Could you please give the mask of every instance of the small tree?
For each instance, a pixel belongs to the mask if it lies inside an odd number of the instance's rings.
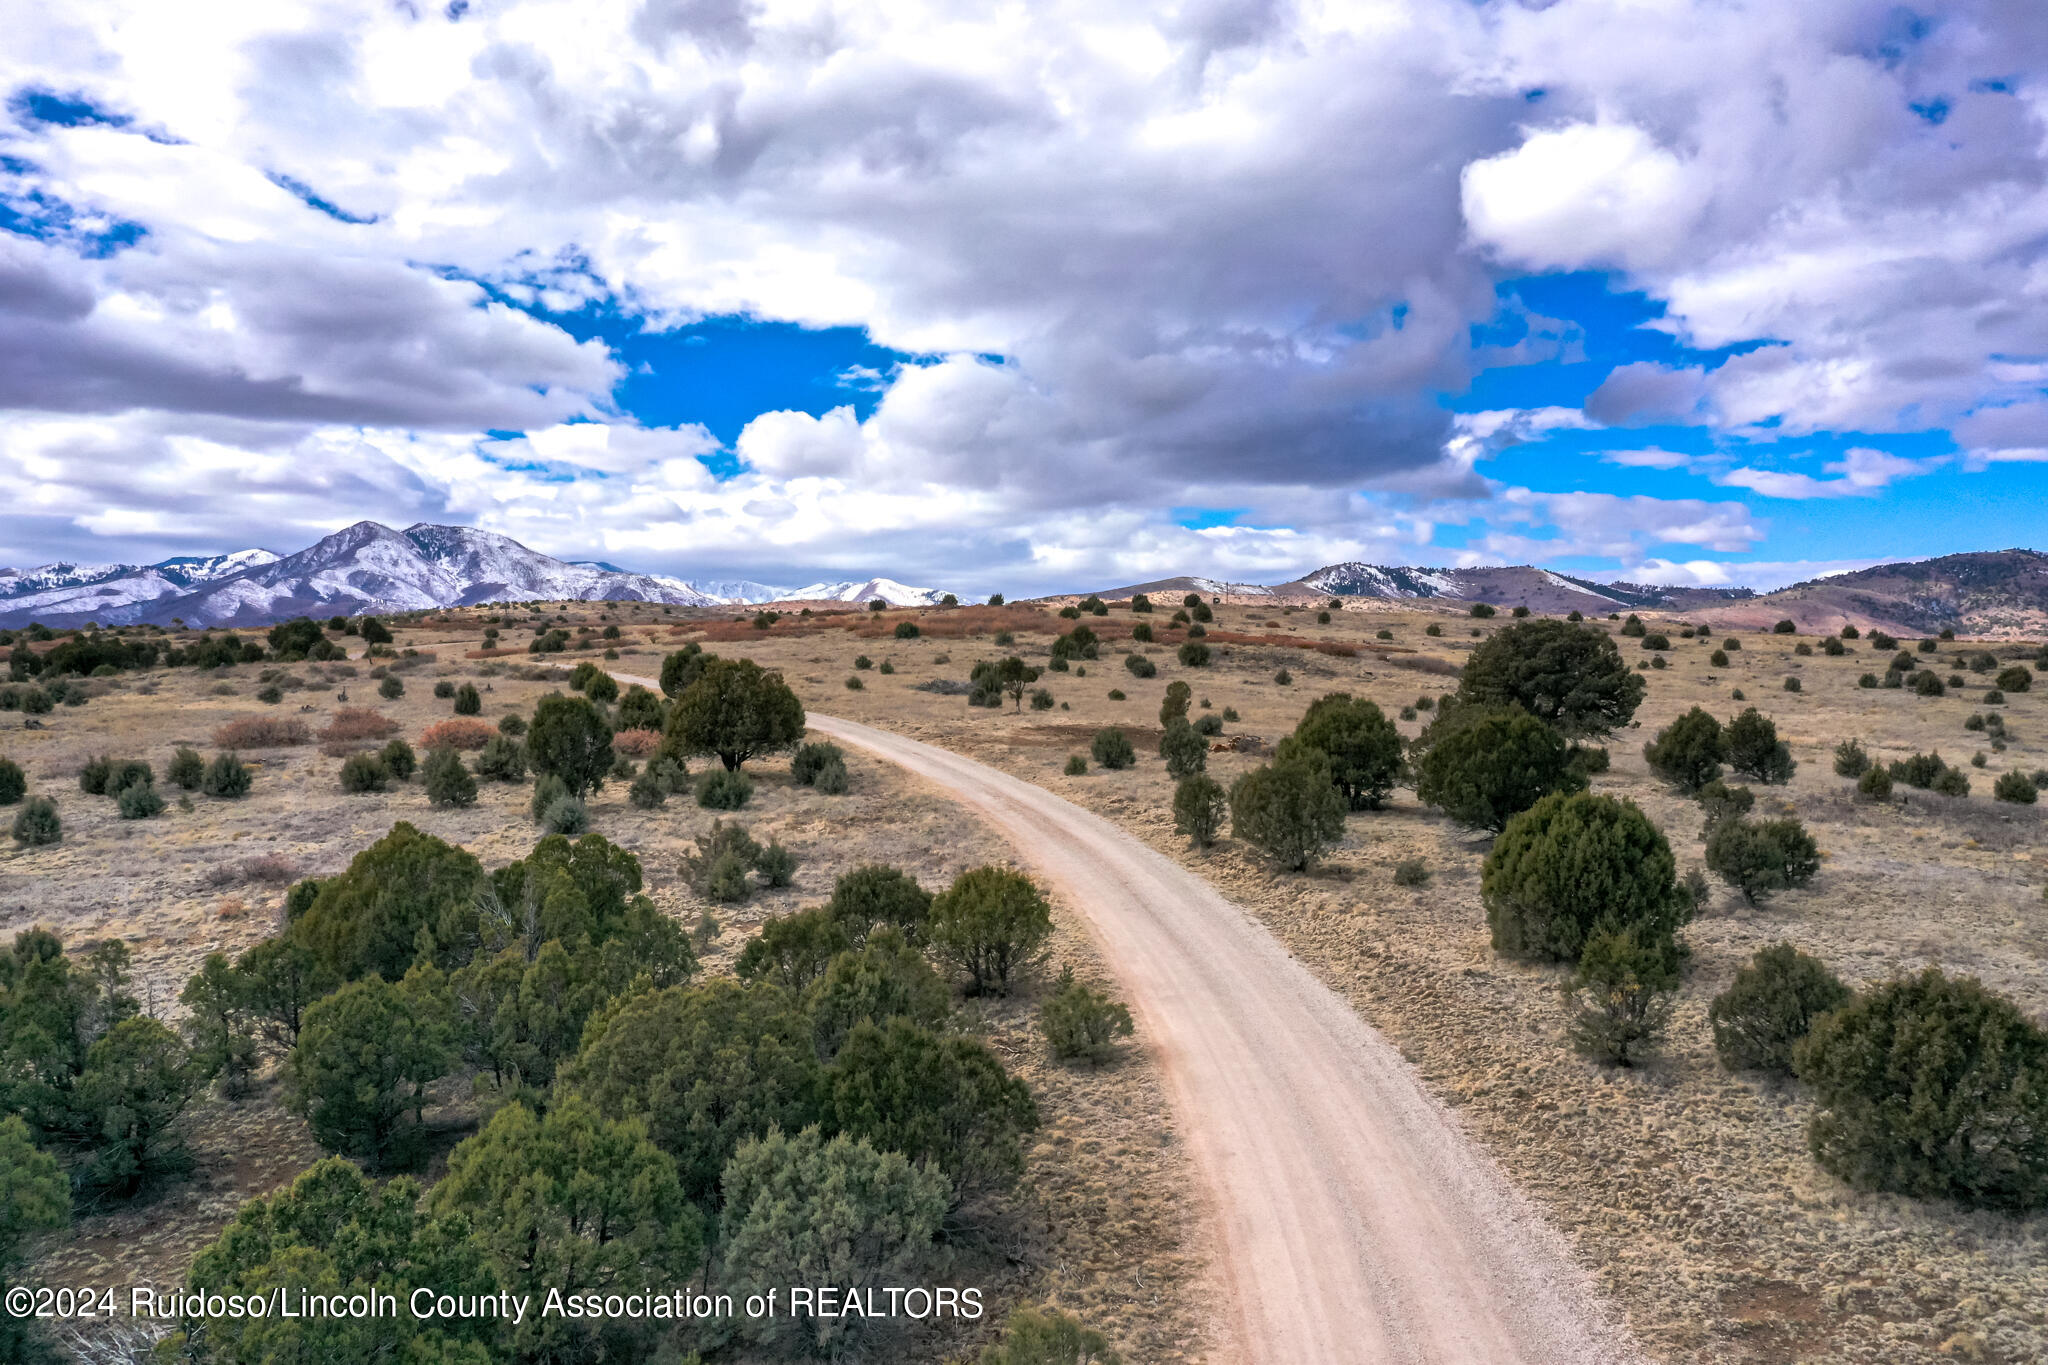
[[[1463,669],[1458,694],[1461,703],[1497,706],[1518,705],[1572,738],[1598,737],[1629,723],[1647,688],[1646,682],[1624,662],[1614,641],[1597,629],[1548,618],[1514,622],[1476,646]]]
[[[409,1165],[420,1152],[428,1087],[452,1066],[453,1023],[440,974],[427,970],[396,984],[374,977],[353,982],[308,1007],[299,1040],[290,1058],[292,1104],[308,1121],[315,1137],[331,1151],[360,1157],[378,1168]]]
[[[1096,763],[1103,768],[1111,770],[1121,770],[1133,766],[1136,760],[1135,750],[1121,728],[1111,727],[1097,732],[1091,744],[1091,753]]]
[[[2015,769],[2000,775],[1993,784],[1993,796],[1995,800],[2017,804],[2035,804],[2039,794],[2037,784],[2025,773]]]
[[[1170,725],[1173,719],[1178,718],[1185,720],[1192,698],[1192,690],[1186,682],[1177,680],[1168,685],[1159,713],[1162,726]]]
[[[1789,781],[1797,766],[1790,754],[1788,745],[1778,738],[1774,723],[1752,707],[1746,709],[1728,725],[1723,735],[1724,751],[1731,767],[1737,772],[1768,784],[1781,784]]]
[[[952,1199],[945,1175],[841,1134],[827,1141],[815,1126],[793,1136],[774,1130],[739,1147],[722,1176],[725,1212],[720,1239],[726,1282],[741,1293],[795,1283],[839,1286],[862,1299],[873,1286],[919,1283],[931,1246]],[[868,1323],[865,1317],[795,1311],[741,1322],[744,1334],[779,1356],[836,1353]]]
[[[458,687],[454,695],[453,708],[454,714],[462,716],[475,716],[480,714],[482,707],[481,696],[474,684],[466,682]],[[616,695],[616,684],[613,684],[613,694]]]
[[[1704,857],[1708,868],[1741,892],[1752,907],[1776,891],[1804,886],[1816,875],[1820,865],[1818,846],[1797,819],[1788,818],[1758,822],[1736,819],[1723,820],[1711,826]]]
[[[1636,946],[1673,948],[1675,932],[1690,914],[1690,901],[1677,886],[1675,859],[1664,836],[1634,803],[1592,793],[1547,796],[1509,821],[1483,864],[1481,890],[1496,950],[1509,956],[1574,962],[1594,933],[1634,929]]]
[[[205,760],[197,751],[187,746],[178,746],[167,769],[167,781],[183,790],[188,791],[198,790],[201,786],[205,775]]]
[[[837,746],[828,742],[806,743],[798,748],[791,762],[791,775],[798,785],[809,786],[814,785],[820,772],[830,762],[844,763],[844,753]]]
[[[451,748],[439,748],[430,752],[423,771],[423,784],[431,804],[438,807],[465,807],[475,804],[478,794],[477,782],[463,763],[458,752]]]
[[[1651,770],[1685,792],[1694,792],[1717,779],[1721,771],[1721,761],[1725,755],[1725,739],[1720,722],[1696,705],[1662,730],[1644,748],[1644,757]]]
[[[1848,1003],[1853,994],[1822,962],[1797,950],[1791,943],[1781,943],[1759,950],[1750,963],[1738,971],[1729,988],[1713,998],[1708,1011],[1716,1051],[1723,1066],[1732,1071],[1757,1070],[1787,1076],[1793,1073],[1794,1046],[1809,1033],[1817,1018]]]
[[[666,697],[675,698],[695,680],[706,664],[717,656],[705,653],[700,644],[693,642],[665,657],[659,676],[659,688]]]
[[[248,767],[232,752],[217,754],[208,766],[202,784],[202,791],[208,796],[234,800],[248,793],[252,784],[252,775]]]
[[[832,1128],[945,1173],[956,1205],[989,1191],[1011,1188],[1023,1172],[1022,1136],[1038,1126],[1037,1108],[1027,1084],[1008,1075],[996,1055],[981,1041],[951,1033],[929,1031],[900,1016],[879,1024],[859,1022],[849,1032],[826,1077],[824,1116]]]
[[[806,730],[802,705],[781,677],[748,660],[712,659],[674,701],[665,734],[664,751],[675,756],[715,755],[729,772],[738,770],[748,759],[798,747]]]
[[[540,699],[525,742],[526,760],[536,773],[558,778],[572,797],[601,788],[617,759],[611,744],[613,731],[596,705],[585,697],[551,694]]]
[[[1310,705],[1287,743],[1322,752],[1328,760],[1331,779],[1352,810],[1378,809],[1390,794],[1401,773],[1403,744],[1398,730],[1375,703],[1336,692],[1325,696]]]
[[[949,888],[933,900],[929,928],[931,950],[940,961],[967,976],[969,994],[1008,994],[1015,974],[1035,960],[1051,930],[1050,908],[1036,887],[1023,875],[1002,867],[986,866],[961,873]]]
[[[1562,990],[1570,1017],[1569,1033],[1577,1051],[1605,1063],[1629,1067],[1656,1044],[1668,1023],[1678,979],[1677,962],[1665,943],[1644,940],[1638,929],[1598,930],[1584,942],[1576,968]]]
[[[837,953],[803,995],[803,1006],[815,1026],[819,1056],[829,1059],[837,1053],[854,1027],[863,1022],[879,1027],[899,1016],[926,1030],[940,1030],[952,1012],[951,991],[920,953],[893,928],[883,926],[876,928],[859,950]]]
[[[1159,753],[1165,761],[1168,776],[1177,780],[1202,772],[1207,767],[1208,743],[1184,718],[1177,717],[1166,725],[1159,747]]]
[[[1416,765],[1416,792],[1420,800],[1444,810],[1451,818],[1471,827],[1498,832],[1508,819],[1553,792],[1583,790],[1587,780],[1574,762],[1571,748],[1556,730],[1518,708],[1454,707],[1432,724],[1419,743],[1422,753]]]
[[[1040,1008],[1039,1029],[1058,1059],[1099,1063],[1115,1055],[1116,1040],[1134,1033],[1129,1009],[1106,994],[1095,992],[1075,979],[1071,966],[1063,969],[1055,990]]]
[[[1834,751],[1833,768],[1837,776],[1853,779],[1859,778],[1872,767],[1868,753],[1857,739],[1849,739],[1838,744]]]
[[[128,1018],[116,1024],[92,1045],[74,1091],[78,1113],[87,1125],[92,1150],[82,1173],[84,1185],[124,1198],[137,1193],[155,1178],[189,1169],[190,1159],[175,1125],[204,1079],[184,1042],[166,1026],[151,1018]]]
[[[826,908],[821,906],[786,915],[767,917],[757,935],[746,945],[736,964],[736,973],[742,981],[769,980],[798,995],[820,978],[833,958],[853,947],[845,933]]]
[[[241,1098],[258,1063],[256,1024],[248,1008],[249,990],[223,952],[210,953],[179,996],[187,1011],[183,1032],[199,1075],[218,1078],[228,1098]]]
[[[49,797],[28,797],[13,821],[11,833],[17,843],[27,847],[54,845],[62,840],[62,824],[56,805]]]
[[[409,744],[401,738],[393,738],[379,751],[384,765],[394,779],[401,781],[409,780],[418,767],[416,754]]]
[[[1799,1078],[1813,1089],[1816,1109],[1807,1131],[1818,1163],[1853,1186],[1919,1197],[1946,1197],[1968,1206],[2023,1212],[2048,1206],[2048,1034],[2011,1003],[1968,977],[1951,978],[1932,966],[1918,975],[1873,988],[1849,1005],[1819,1018],[1793,1055]]]
[[[21,767],[11,759],[0,758],[0,806],[16,804],[22,800],[26,792],[26,777]]]
[[[1344,832],[1345,802],[1332,780],[1327,757],[1318,749],[1299,749],[1277,755],[1275,762],[1242,775],[1229,792],[1233,833],[1292,871],[1305,870],[1341,841]]]
[[[1220,784],[1204,774],[1198,773],[1182,779],[1176,787],[1172,806],[1176,832],[1188,836],[1197,847],[1206,848],[1212,846],[1221,828],[1229,806],[1226,793]]]

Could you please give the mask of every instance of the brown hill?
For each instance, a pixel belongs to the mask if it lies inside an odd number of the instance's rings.
[[[1929,635],[1945,628],[1967,638],[2040,638],[2048,634],[2048,553],[2012,548],[2004,551],[1965,553],[1912,562],[1896,563],[1805,582],[1741,603],[1730,604],[1699,612],[1702,619],[1728,626],[1765,629],[1779,619],[1792,619],[1803,631],[1834,632],[1847,623],[1908,635]]]

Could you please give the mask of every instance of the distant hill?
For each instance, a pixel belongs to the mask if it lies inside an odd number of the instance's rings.
[[[1926,560],[1887,564],[1796,584],[1742,604],[1733,604],[1702,614],[1703,619],[1735,626],[1767,626],[1780,619],[1792,619],[1802,630],[1835,631],[1845,624],[1879,628],[1900,634],[1927,635],[1945,628],[1973,638],[2040,638],[2048,635],[2048,554],[2026,548],[1950,555]]]
[[[1532,566],[1441,568],[1344,563],[1326,566],[1289,582],[1271,585],[1232,583],[1191,576],[1172,577],[1098,592],[1106,600],[1125,600],[1138,591],[1169,601],[1191,592],[1233,603],[1304,603],[1334,597],[1460,609],[1481,601],[1502,608],[1525,606],[1537,614],[1652,612],[1747,628],[1767,628],[1780,619],[1791,619],[1806,631],[1835,631],[1848,624],[1911,635],[1932,634],[1945,627],[1976,638],[2048,636],[2048,553],[2016,549],[1958,554],[1908,563],[1893,563],[1805,582],[1765,594],[1746,588],[1692,588],[1595,581]]]

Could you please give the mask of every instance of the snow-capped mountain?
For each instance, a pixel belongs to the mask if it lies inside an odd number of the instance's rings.
[[[0,569],[0,628],[38,621],[51,626],[183,621],[190,625],[261,625],[299,615],[326,616],[423,610],[500,601],[565,600],[635,600],[682,606],[711,607],[789,600],[886,601],[898,605],[936,605],[942,594],[880,578],[793,590],[742,579],[689,582],[671,576],[635,573],[601,561],[568,562],[542,554],[504,535],[467,527],[418,524],[399,532],[372,520],[353,524],[290,556],[255,549],[210,557],[181,557],[150,566],[53,564],[26,573]]]
[[[187,593],[205,584],[277,561],[278,556],[260,548],[207,557],[180,556],[151,565],[112,564],[91,566],[57,563],[26,571],[0,569],[0,624],[19,624],[38,619],[53,624],[63,619],[115,621],[145,619],[134,610]]]
[[[822,582],[795,589],[782,590],[772,601],[831,601],[863,603],[879,599],[896,606],[937,606],[945,594],[940,590],[913,587],[885,578],[878,577],[863,581]]]

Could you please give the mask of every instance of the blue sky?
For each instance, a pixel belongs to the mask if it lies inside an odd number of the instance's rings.
[[[34,16],[0,63],[0,561],[144,559],[261,544],[287,551],[360,517],[478,523],[555,553],[689,575],[791,580],[878,574],[978,591],[1096,587],[1181,572],[1272,583],[1332,561],[1543,564],[1596,576],[1768,586],[1879,560],[2035,543],[2048,469],[2047,38],[1998,5],[1923,14],[1860,0],[1803,5],[1396,0],[1368,42],[1336,11],[1055,3],[1004,16],[939,0],[866,7],[821,43],[800,11],[689,11],[661,31],[567,0],[339,15],[291,0],[199,30],[120,0]]]

